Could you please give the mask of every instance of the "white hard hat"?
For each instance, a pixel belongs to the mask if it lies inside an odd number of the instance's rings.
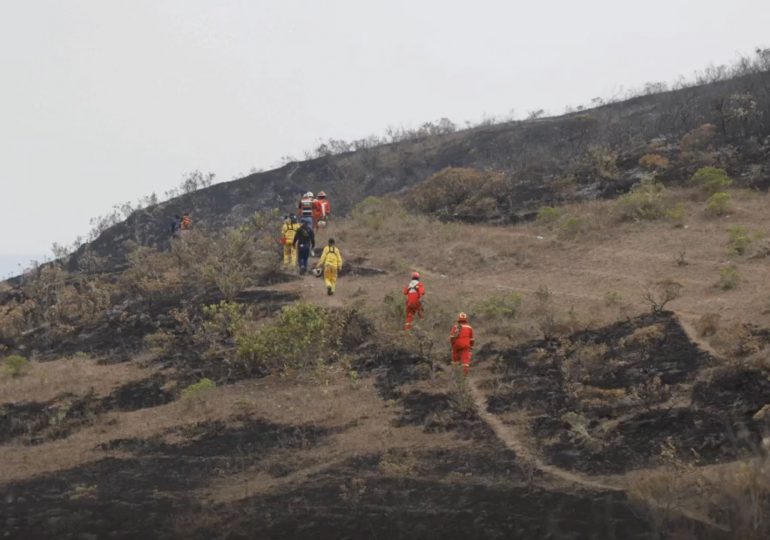
[[[312,192],[307,192],[305,195],[305,197],[312,197],[314,196]]]

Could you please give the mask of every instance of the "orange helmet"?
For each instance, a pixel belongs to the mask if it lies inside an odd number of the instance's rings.
[[[317,194],[317,198],[325,198],[326,196],[325,192],[324,191],[321,191]]]
[[[460,312],[458,315],[458,322],[467,322],[468,320],[467,314],[463,312]]]
[[[419,279],[420,277],[420,276],[419,272],[415,272],[417,271],[413,272],[412,271],[411,278],[414,279]]]

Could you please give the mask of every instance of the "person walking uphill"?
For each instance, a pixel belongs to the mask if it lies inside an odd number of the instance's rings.
[[[281,234],[281,242],[284,248],[284,256],[283,260],[284,266],[297,266],[297,250],[295,249],[294,240],[296,234],[300,227],[297,221],[296,215],[292,214],[288,218],[283,224]]]
[[[303,222],[300,228],[296,232],[292,244],[297,249],[299,269],[301,275],[307,273],[308,261],[311,251],[315,249],[315,237],[312,229],[307,222]]]
[[[452,364],[458,366],[462,363],[464,376],[468,376],[472,352],[472,348],[475,343],[472,327],[468,323],[468,318],[466,314],[461,312],[458,316],[457,322],[452,327],[450,334],[450,341],[452,349]]]
[[[425,295],[425,290],[424,286],[420,280],[420,276],[418,272],[413,272],[411,276],[411,280],[408,285],[404,287],[403,293],[406,297],[406,318],[404,330],[411,330],[413,326],[414,316],[418,315],[421,320],[423,319],[423,310],[421,298]]]
[[[340,251],[335,245],[335,240],[330,238],[327,245],[324,249],[316,268],[324,268],[324,280],[327,290],[327,295],[333,295],[335,291],[338,274],[342,267],[343,263]]]

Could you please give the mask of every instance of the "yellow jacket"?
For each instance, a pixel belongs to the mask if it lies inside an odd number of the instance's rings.
[[[338,270],[342,269],[343,262],[339,248],[335,246],[329,246],[327,245],[324,249],[317,265],[319,267],[326,265],[336,266]]]
[[[300,227],[300,224],[288,222],[283,224],[281,233],[286,245],[292,245],[293,243],[296,232]]]

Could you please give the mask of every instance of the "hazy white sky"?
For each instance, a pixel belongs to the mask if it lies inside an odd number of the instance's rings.
[[[195,169],[215,172],[220,181],[255,167],[268,168],[286,154],[299,155],[325,137],[351,139],[382,132],[388,125],[410,127],[445,116],[459,123],[489,115],[524,114],[539,107],[553,112],[650,81],[671,81],[709,65],[729,62],[759,46],[769,47],[770,2],[759,0],[649,0],[643,3],[618,0],[473,0],[44,0],[0,0],[0,198],[0,276],[8,273],[7,254],[16,258],[48,252],[51,242],[68,242],[89,230],[88,218],[104,213],[115,203],[170,189],[180,181],[182,173]]]

